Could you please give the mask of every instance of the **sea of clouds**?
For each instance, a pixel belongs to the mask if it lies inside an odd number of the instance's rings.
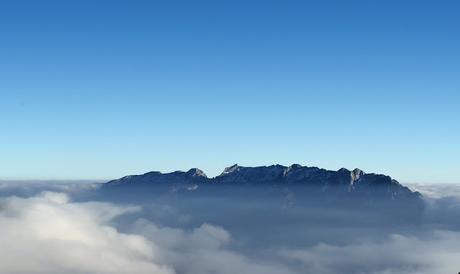
[[[163,204],[158,202],[150,204],[122,203],[81,198],[98,187],[90,184],[34,184],[0,183],[0,273],[101,273],[204,274],[288,274],[293,273],[406,274],[423,273],[427,274],[456,273],[460,272],[460,225],[458,221],[460,214],[460,187],[456,185],[411,185],[425,196],[427,205],[422,219],[415,223],[401,224],[360,222],[353,218],[353,223],[346,223],[347,213],[337,214],[316,209],[327,221],[317,217],[295,223],[284,223],[285,217],[276,212],[271,215],[261,209],[254,209],[251,213],[267,216],[263,225],[258,226],[259,219],[248,217],[240,212],[245,207],[239,207],[237,211],[224,211],[226,223],[213,215],[202,215],[196,219],[193,210],[186,212],[174,207],[174,203]]]

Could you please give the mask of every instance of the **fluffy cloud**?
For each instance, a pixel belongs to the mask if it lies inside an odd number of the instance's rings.
[[[333,274],[338,273],[361,274],[424,274],[457,273],[459,268],[458,259],[460,256],[460,251],[458,247],[460,244],[460,234],[447,231],[436,231],[429,237],[422,239],[415,237],[410,237],[399,235],[390,235],[386,241],[380,242],[362,242],[351,245],[337,246],[322,244],[316,246],[308,249],[296,250],[285,250],[278,253],[285,257],[292,263],[301,264],[306,273],[312,273]]]
[[[123,208],[104,203],[73,203],[69,202],[67,195],[47,192],[39,196],[25,199],[14,197],[3,199],[0,206],[0,273],[146,273],[169,274],[175,272],[169,267],[156,261],[159,252],[152,243],[148,242],[145,238],[137,235],[120,233],[107,223],[118,215],[137,210],[136,208]]]
[[[123,207],[108,203],[95,202],[73,203],[66,194],[51,192],[44,192],[38,196],[26,198],[10,197],[0,200],[0,273],[138,273],[161,274],[181,273],[196,274],[211,274],[255,273],[274,274],[289,273],[288,269],[272,264],[265,265],[227,248],[231,241],[231,236],[225,229],[208,224],[204,224],[189,231],[184,229],[158,226],[152,222],[142,219],[136,220],[131,228],[131,233],[121,233],[116,228],[116,218],[139,211],[139,207]]]
[[[425,198],[432,199],[436,199],[450,197],[454,197],[459,199],[460,201],[460,185],[454,184],[412,184],[411,183],[410,188],[421,193]]]
[[[186,212],[187,219],[167,225],[159,221],[167,215],[167,219],[182,218],[180,209],[161,204],[129,206],[103,202],[73,202],[67,194],[45,191],[38,195],[24,198],[9,195],[0,199],[0,273],[73,273],[108,274],[131,273],[168,274],[295,274],[307,273],[330,274],[346,273],[351,274],[422,274],[457,273],[459,269],[460,223],[458,219],[460,212],[460,201],[454,186],[418,186],[426,193],[431,193],[429,200],[430,204],[422,218],[413,223],[396,224],[380,222],[359,221],[362,215],[345,221],[361,211],[333,213],[329,211],[320,211],[301,209],[302,214],[297,219],[299,212],[285,209],[280,213],[271,210],[268,216],[266,206],[250,210],[253,221],[248,217],[242,219],[242,210],[246,208],[241,200],[237,209],[227,210],[220,204],[219,212],[232,215],[223,219],[234,225],[233,229],[214,225],[222,217],[212,214],[202,214],[197,226],[196,217],[203,207]],[[247,238],[255,233],[261,235],[256,241]],[[289,214],[294,215],[290,222],[285,222]],[[325,214],[329,216],[326,220],[317,217]],[[272,243],[266,245],[261,240]],[[302,222],[294,223],[294,219]]]
[[[236,273],[253,274],[286,274],[293,273],[288,266],[284,266],[280,263],[276,262],[251,258],[246,254],[234,251],[227,246],[231,243],[231,237],[229,233],[223,229],[208,224],[204,224],[190,231],[185,231],[181,229],[165,227],[166,228],[160,228],[153,223],[145,220],[138,220],[134,227],[135,231],[161,246],[167,262],[175,267],[177,273],[196,274],[232,274]]]

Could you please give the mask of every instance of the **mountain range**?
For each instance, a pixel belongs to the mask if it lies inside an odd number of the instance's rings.
[[[149,188],[165,189],[171,192],[198,192],[209,193],[208,189],[212,189],[213,193],[226,192],[233,188],[252,190],[256,189],[260,192],[269,189],[276,189],[290,192],[299,196],[306,196],[310,195],[329,197],[349,197],[355,199],[365,199],[371,201],[378,200],[394,201],[421,200],[420,193],[412,191],[389,176],[371,173],[366,173],[359,169],[350,170],[343,168],[336,171],[296,164],[289,166],[278,165],[251,167],[244,167],[236,164],[226,168],[220,175],[210,178],[201,170],[197,168],[193,168],[187,171],[177,171],[169,173],[163,173],[155,171],[139,175],[133,175],[110,181],[103,186],[108,189]]]

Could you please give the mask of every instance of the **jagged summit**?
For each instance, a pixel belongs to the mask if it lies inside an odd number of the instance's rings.
[[[342,168],[337,171],[326,170],[314,167],[303,166],[299,164],[293,164],[289,166],[278,165],[251,167],[240,166],[237,164],[225,168],[221,174],[213,179],[226,182],[230,181],[237,182],[244,182],[248,183],[281,181],[286,182],[296,182],[313,180],[322,181],[325,179],[335,182],[341,178],[339,177],[347,177],[344,181],[353,183],[359,180],[365,173],[361,170],[357,168],[353,170]]]
[[[230,195],[230,193],[238,193],[237,196],[252,197],[259,195],[272,195],[277,192],[281,196],[291,192],[288,196],[295,193],[295,197],[310,200],[333,200],[337,201],[341,199],[365,200],[371,203],[378,201],[385,201],[393,203],[397,201],[410,201],[415,204],[419,204],[422,196],[417,192],[412,191],[389,176],[364,172],[357,168],[351,170],[343,168],[336,171],[296,164],[285,166],[279,164],[268,166],[246,167],[235,164],[224,169],[222,173],[216,177],[208,178],[204,172],[196,167],[186,171],[177,171],[168,173],[150,172],[140,175],[127,176],[104,184],[103,189],[118,189],[124,194],[128,186],[133,190],[142,188],[145,193],[177,193],[187,193],[192,192],[197,194],[209,195],[213,197],[220,195]],[[147,186],[150,190],[145,190]]]
[[[385,179],[390,182],[398,183],[386,175],[368,174],[357,168],[353,170],[342,168],[336,171],[329,170],[313,167],[303,166],[299,164],[293,164],[289,166],[284,166],[279,164],[268,166],[246,167],[235,164],[225,168],[221,174],[213,178],[208,178],[206,174],[201,169],[193,168],[187,171],[176,171],[168,173],[162,173],[157,171],[153,171],[140,175],[132,175],[108,182],[110,183],[137,182],[148,182],[152,183],[172,181],[172,182],[192,180],[193,181],[205,182],[212,181],[222,183],[292,183],[317,184],[321,183],[336,184],[348,183],[353,184],[359,181],[363,176],[368,178],[378,176]]]
[[[129,175],[116,180],[111,181],[108,183],[118,183],[126,181],[148,181],[153,182],[174,179],[173,182],[180,178],[185,179],[198,179],[213,180],[221,182],[227,182],[231,181],[235,183],[240,182],[252,183],[259,182],[270,182],[274,181],[295,182],[299,182],[307,180],[317,180],[321,181],[324,179],[332,180],[337,177],[345,176],[349,176],[350,182],[357,182],[362,176],[367,174],[358,168],[351,170],[344,168],[334,171],[313,167],[303,166],[299,164],[293,164],[289,166],[284,166],[279,164],[268,166],[246,167],[235,164],[225,168],[221,174],[213,178],[208,178],[203,170],[196,168],[192,168],[186,172],[182,171],[176,171],[167,173],[163,173],[158,171],[153,171],[140,175]]]
[[[358,181],[362,175],[366,174],[361,170],[357,168],[356,168],[352,171],[351,172],[352,182]]]
[[[201,183],[236,184],[294,185],[317,186],[327,187],[336,186],[343,186],[349,191],[354,191],[372,186],[387,187],[394,189],[407,189],[387,175],[369,174],[357,168],[353,170],[342,168],[336,171],[328,170],[315,167],[311,167],[295,164],[288,166],[278,165],[250,167],[245,167],[235,164],[228,167],[219,175],[213,178],[208,178],[204,172],[197,168],[193,168],[186,172],[182,171],[177,171],[169,173],[163,173],[155,171],[146,173],[142,175],[127,176],[120,179],[109,182],[109,184],[158,184],[176,183],[191,184]]]
[[[193,168],[186,172],[187,175],[193,177],[202,177],[207,178],[207,176],[201,169],[195,168]]]
[[[235,164],[229,167],[226,167],[223,172],[222,172],[220,176],[221,176],[237,171],[241,168],[238,164]]]

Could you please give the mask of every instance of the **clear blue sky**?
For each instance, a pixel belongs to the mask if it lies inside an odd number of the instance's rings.
[[[360,167],[366,171],[388,174],[403,182],[460,182],[460,1],[120,1],[1,1],[0,9],[0,179],[54,179],[111,178],[153,170],[168,171],[198,167],[213,176],[230,164],[261,165],[276,163],[313,165],[331,169]]]

